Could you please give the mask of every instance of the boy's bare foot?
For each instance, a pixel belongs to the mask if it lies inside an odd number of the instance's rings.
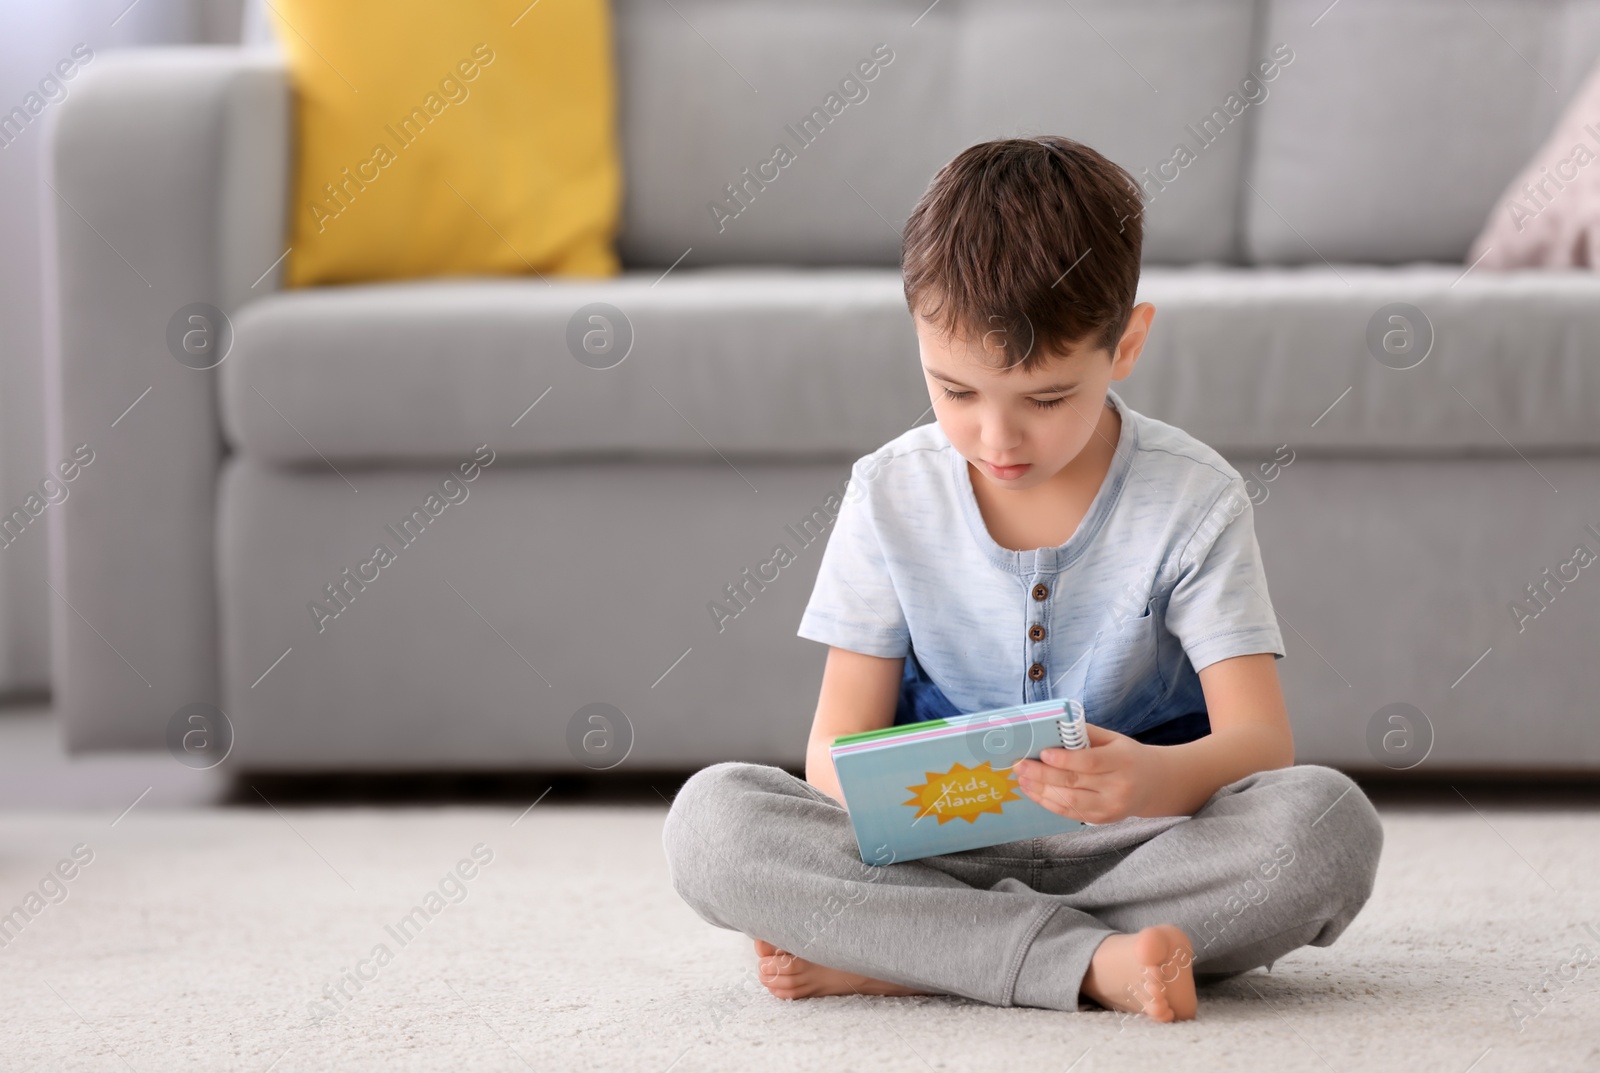
[[[1193,948],[1188,936],[1175,925],[1156,925],[1132,934],[1115,934],[1106,938],[1098,947],[1080,986],[1080,993],[1107,1008],[1146,1015],[1157,1022],[1192,1019],[1196,1016],[1197,1000],[1193,974]]]
[[[789,999],[852,994],[898,996],[931,994],[925,991],[831,968],[807,961],[762,940],[754,939],[755,949],[758,956],[758,979],[775,997]]]

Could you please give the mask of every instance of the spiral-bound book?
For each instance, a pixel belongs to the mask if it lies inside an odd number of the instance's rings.
[[[1084,708],[1078,700],[1056,699],[841,736],[833,741],[830,751],[864,863],[882,865],[1081,829],[1086,824],[1049,811],[1021,792],[1011,767],[1021,758],[1037,758],[1046,747],[1088,748]]]

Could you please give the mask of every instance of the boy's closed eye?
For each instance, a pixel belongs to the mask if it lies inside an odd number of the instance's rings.
[[[1030,397],[1029,401],[1040,409],[1050,409],[1064,402],[1070,396],[1063,395],[1047,400]],[[971,398],[973,391],[957,392],[940,385],[945,397],[952,400],[959,401]]]

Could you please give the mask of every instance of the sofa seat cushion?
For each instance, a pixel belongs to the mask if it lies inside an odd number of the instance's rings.
[[[679,270],[668,273],[627,273],[609,280],[439,280],[282,292],[247,305],[235,319],[235,348],[222,366],[223,420],[228,441],[253,456],[281,463],[457,457],[479,443],[525,455],[664,453],[688,456],[864,453],[915,422],[928,403],[898,273],[892,270]],[[617,364],[583,350],[583,336],[609,330],[612,347],[628,351]],[[589,321],[592,303],[605,303],[621,314],[609,326]]]
[[[1255,453],[1280,444],[1331,456],[1382,453],[1507,455],[1600,449],[1600,311],[1600,276],[1588,271],[1466,272],[1461,265],[1418,263],[1394,267],[1340,264],[1284,268],[1145,272],[1140,296],[1158,307],[1150,340],[1133,374],[1118,391],[1134,408],[1181,427],[1224,452]],[[1420,353],[1392,355],[1381,346],[1385,332],[1408,330],[1391,319],[1390,305],[1411,305],[1424,315],[1412,328],[1419,348],[1431,330],[1431,349],[1412,367]]]
[[[237,313],[233,350],[220,367],[224,434],[233,447],[269,463],[316,464],[465,458],[477,443],[526,458],[650,454],[690,457],[858,457],[932,415],[898,271],[887,269],[808,270],[772,267],[629,273],[606,281],[448,280],[312,289],[264,296]],[[1333,454],[1566,450],[1600,448],[1600,362],[1590,341],[1600,337],[1600,278],[1585,272],[1469,273],[1454,265],[1418,265],[1389,269],[1344,265],[1293,269],[1147,268],[1139,294],[1158,308],[1150,341],[1132,377],[1115,386],[1130,405],[1228,452],[1268,451],[1280,444]],[[1433,327],[1432,351],[1412,369],[1379,363],[1367,343],[1369,323],[1390,303],[1413,304]],[[581,338],[608,327],[587,320],[592,302],[615,307],[612,346],[631,344],[622,360],[588,355]]]

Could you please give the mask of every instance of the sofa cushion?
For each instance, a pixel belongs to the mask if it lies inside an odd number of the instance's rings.
[[[1340,0],[1265,0],[1264,39],[1290,43],[1297,57],[1259,113],[1243,205],[1246,260],[1258,263],[1461,261],[1499,195],[1546,136],[1600,53],[1600,4],[1592,0]]]
[[[1057,0],[908,0],[863,4],[849,0],[676,0],[617,0],[616,25],[626,183],[621,253],[626,263],[666,265],[693,246],[690,263],[754,262],[896,264],[902,223],[937,169],[968,145],[992,138],[1056,132],[1091,145],[1135,174],[1170,159],[1176,141],[1252,73],[1251,34],[1255,7],[1249,0],[1061,3]],[[1148,210],[1146,258],[1160,264],[1230,257],[1234,249],[1245,132],[1230,128]],[[709,204],[772,158],[781,143],[796,156],[765,189],[746,185],[747,202],[732,220],[714,218]],[[796,141],[802,122],[832,95],[847,103],[808,146]],[[881,44],[893,58],[856,89],[839,85]]]
[[[236,317],[234,350],[220,367],[224,432],[233,445],[267,462],[321,466],[340,460],[458,459],[480,443],[523,457],[643,453],[696,457],[858,457],[931,416],[913,329],[895,270],[678,269],[663,277],[630,272],[612,281],[432,281],[283,292],[250,303]],[[1147,269],[1139,296],[1157,305],[1151,339],[1132,377],[1115,386],[1130,405],[1228,452],[1269,452],[1280,444],[1324,453],[1525,451],[1600,447],[1600,370],[1588,341],[1600,336],[1600,277],[1585,272],[1463,273],[1459,266],[1419,265],[1390,269],[1347,266],[1277,269]],[[1377,313],[1397,301],[1421,309],[1434,334],[1430,353],[1411,369],[1378,362],[1366,340]],[[621,360],[591,358],[580,346],[585,333],[613,331],[613,346],[624,346],[624,323],[590,322],[582,307],[600,301],[623,311],[632,346]]]
[[[1600,370],[1591,341],[1600,330],[1600,277],[1591,272],[1465,273],[1463,266],[1419,263],[1389,268],[1359,265],[1146,272],[1139,295],[1158,307],[1144,356],[1120,393],[1133,407],[1184,428],[1224,452],[1259,452],[1280,444],[1325,455],[1411,454],[1516,454],[1600,448]],[[1392,355],[1383,348],[1383,335],[1407,329],[1418,348],[1409,355]],[[1390,307],[1406,305],[1421,311],[1421,319]]]
[[[556,0],[532,11],[516,32],[506,32],[525,5],[519,0],[490,0],[452,6],[446,16],[431,0],[279,0],[272,6],[295,93],[294,193],[290,205],[285,276],[289,286],[456,275],[519,274],[607,277],[619,270],[612,242],[619,215],[621,175],[615,132],[615,94],[609,0]]]
[[[666,275],[629,273],[608,281],[439,280],[282,292],[247,305],[236,318],[234,351],[221,367],[224,424],[229,440],[255,456],[279,462],[451,457],[485,440],[500,450],[544,456],[580,453],[659,452],[716,458],[716,454],[835,455],[875,439],[873,447],[910,425],[927,404],[898,273],[890,270],[678,269]],[[578,313],[597,301],[619,309],[613,344],[629,350],[617,362],[578,359],[585,334],[608,330]]]

